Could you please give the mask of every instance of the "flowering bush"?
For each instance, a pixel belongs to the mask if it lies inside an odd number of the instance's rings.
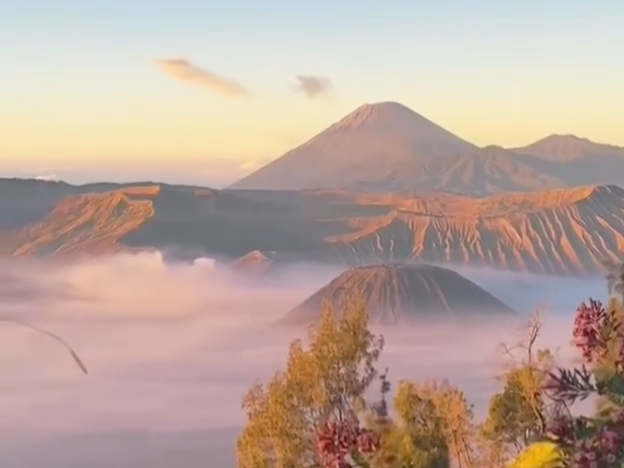
[[[553,422],[549,430],[549,435],[561,448],[564,454],[564,462],[568,467],[591,468],[608,468],[621,465],[624,461],[624,329],[623,324],[624,312],[621,304],[613,301],[607,309],[600,301],[590,299],[588,303],[582,303],[577,310],[573,332],[574,343],[581,352],[583,362],[581,367],[572,370],[561,369],[551,374],[546,389],[553,397],[570,405],[595,395],[605,403],[609,410],[592,417],[566,415]],[[621,283],[624,278],[620,273],[621,277],[609,276],[609,292],[620,290],[612,285]]]

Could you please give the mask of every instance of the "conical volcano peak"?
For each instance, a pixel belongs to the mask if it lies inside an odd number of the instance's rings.
[[[460,153],[478,149],[474,145],[458,137],[401,104],[393,102],[363,105],[306,142],[244,178],[230,187],[237,189],[301,190],[306,189],[349,189],[371,191],[409,190],[413,188],[414,181],[426,166],[440,159],[450,160]]]
[[[388,101],[369,104],[365,104],[359,107],[335,124],[335,128],[344,129],[356,129],[362,126],[399,126],[421,124],[427,123],[432,124],[429,120],[405,106],[396,102]]]
[[[289,312],[280,323],[285,324],[310,324],[316,320],[326,304],[339,313],[350,300],[359,298],[363,301],[368,311],[371,322],[391,324],[422,319],[465,322],[479,317],[490,319],[516,316],[516,312],[476,284],[452,270],[427,264],[388,264],[353,268],[344,272]]]
[[[412,120],[416,118],[426,121],[425,118],[400,103],[388,101],[389,102],[372,103],[362,105],[339,121],[336,125],[342,128],[351,127],[357,127],[363,124],[378,121],[399,121],[402,119],[407,119]]]

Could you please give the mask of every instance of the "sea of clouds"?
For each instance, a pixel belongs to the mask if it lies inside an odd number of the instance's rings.
[[[61,344],[18,324],[0,321],[0,463],[3,468],[226,468],[234,466],[236,437],[245,419],[240,407],[241,397],[254,381],[267,378],[283,366],[289,342],[305,333],[271,329],[270,324],[340,272],[311,265],[299,266],[281,277],[264,280],[244,278],[223,269],[210,259],[200,259],[191,264],[168,264],[159,253],[114,256],[63,263],[40,260],[9,260],[0,262],[0,318],[19,318],[60,336],[76,350],[90,372],[85,377]],[[469,332],[455,329],[432,331],[412,327],[399,330],[382,330],[387,343],[379,367],[390,367],[390,380],[446,378],[462,387],[481,416],[492,392],[500,387],[494,376],[504,368],[499,342],[516,342],[521,329],[509,326]],[[463,269],[459,271],[524,314],[539,305],[545,311],[541,345],[557,349],[562,362],[568,362],[574,355],[569,343],[574,311],[581,300],[606,297],[605,283],[601,278],[577,280]]]

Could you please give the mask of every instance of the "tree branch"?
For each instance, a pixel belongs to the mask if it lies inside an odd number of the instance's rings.
[[[74,361],[85,375],[88,374],[88,370],[82,361],[74,350],[67,342],[57,335],[50,332],[44,329],[38,327],[25,321],[20,320],[15,318],[5,317],[0,317],[0,322],[11,323],[30,329],[40,334],[47,336],[61,344],[70,354]]]

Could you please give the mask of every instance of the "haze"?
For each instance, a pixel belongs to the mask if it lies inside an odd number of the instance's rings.
[[[0,327],[2,381],[0,385],[0,456],[5,467],[36,468],[136,468],[194,467],[225,468],[233,466],[235,437],[243,421],[239,398],[257,378],[266,379],[284,364],[288,344],[298,333],[271,330],[267,326],[339,272],[311,265],[299,267],[280,278],[253,281],[230,273],[208,258],[189,264],[166,264],[158,252],[59,263],[41,260],[5,261],[1,264],[0,316],[21,318],[62,336],[75,348],[91,372],[85,377],[58,343],[10,323]],[[490,393],[498,388],[493,376],[503,365],[498,342],[517,340],[518,327],[483,329],[468,336],[450,328],[424,334],[414,327],[382,331],[387,341],[380,366],[389,366],[393,382],[403,379],[447,378],[462,387],[481,415]],[[462,273],[525,314],[537,303],[549,304],[541,345],[559,349],[562,363],[574,356],[568,345],[575,304],[591,296],[601,298],[606,294],[601,278],[590,281],[537,277],[463,269]]]

